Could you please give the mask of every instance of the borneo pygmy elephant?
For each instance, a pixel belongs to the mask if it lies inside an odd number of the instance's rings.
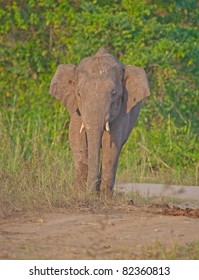
[[[67,108],[70,115],[69,136],[69,140],[74,160],[76,176],[81,184],[86,184],[88,188],[100,190],[100,192],[112,191],[114,185],[118,160],[121,150],[129,135],[136,123],[141,106],[142,99],[150,95],[147,78],[144,70],[138,67],[128,65],[124,65],[102,48],[94,56],[83,59],[77,66],[72,64],[65,64],[59,65],[52,79],[50,87],[50,94],[62,102]]]

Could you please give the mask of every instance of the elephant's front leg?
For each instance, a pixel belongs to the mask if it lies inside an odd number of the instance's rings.
[[[108,132],[104,132],[102,140],[102,161],[101,178],[100,193],[104,196],[106,197],[111,195],[114,186],[119,156],[121,149],[120,144],[119,146],[118,141],[113,141],[115,140],[111,138],[111,136]]]
[[[81,130],[80,132],[82,123],[81,118],[78,113],[79,112],[76,112],[72,115],[69,127],[69,139],[71,150],[73,155],[75,171],[75,178],[73,184],[78,187],[83,188],[86,186],[87,177],[88,173],[88,150],[85,129]]]

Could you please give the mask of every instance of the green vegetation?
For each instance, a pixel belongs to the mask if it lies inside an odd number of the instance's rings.
[[[0,163],[0,190],[2,203],[12,205],[21,205],[29,209],[24,201],[31,201],[31,205],[40,207],[44,204],[63,205],[63,201],[67,194],[71,179],[72,162],[68,142],[68,134],[69,116],[65,107],[48,94],[49,84],[57,66],[61,63],[77,63],[85,56],[93,55],[99,47],[104,47],[124,63],[143,67],[147,72],[152,95],[146,101],[142,109],[138,124],[124,148],[120,159],[118,173],[121,179],[149,182],[160,182],[198,185],[199,152],[197,144],[197,135],[199,126],[197,112],[199,85],[198,81],[199,69],[198,65],[199,57],[199,33],[197,27],[199,16],[198,0],[179,0],[175,1],[153,0],[57,0],[30,0],[26,1],[2,0],[0,4]]]

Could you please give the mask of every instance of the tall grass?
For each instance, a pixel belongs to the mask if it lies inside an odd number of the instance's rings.
[[[141,121],[134,129],[125,147],[122,151],[119,163],[119,174],[118,179],[123,181],[140,182],[165,183],[168,184],[193,185],[198,185],[199,161],[199,148],[197,136],[191,130],[191,123],[180,127],[176,126],[173,120],[172,121],[168,115],[168,120],[158,125],[154,123],[150,126],[145,125],[143,122],[143,118],[141,115]]]
[[[73,172],[73,164],[68,142],[67,127],[68,123],[68,119],[65,120],[63,110],[58,111],[56,117],[53,121],[47,122],[31,118],[23,120],[16,114],[15,105],[10,112],[3,111],[0,117],[0,209],[4,211],[8,209],[13,209],[17,211],[66,206],[77,203],[83,198],[86,202],[86,194],[72,186]],[[141,122],[136,127],[130,137],[122,152],[119,163],[117,180],[123,181],[126,180],[136,182],[157,182],[161,183],[198,185],[198,171],[197,154],[195,150],[197,139],[193,136],[189,127],[184,127],[178,128],[169,120],[162,126],[155,126],[148,127]],[[98,203],[93,196],[89,198],[88,203]]]
[[[0,208],[4,209],[10,207],[16,210],[24,209],[28,210],[54,206],[62,206],[68,202],[67,194],[72,190],[69,188],[72,177],[72,162],[70,152],[66,145],[61,145],[60,135],[56,134],[55,135],[51,143],[50,144],[45,134],[46,127],[36,122],[34,129],[30,129],[31,123],[29,120],[26,127],[19,125],[17,126],[13,117],[10,119],[10,123],[4,120],[1,114],[0,121],[0,137],[1,141],[0,146]],[[4,126],[6,122],[8,126]]]

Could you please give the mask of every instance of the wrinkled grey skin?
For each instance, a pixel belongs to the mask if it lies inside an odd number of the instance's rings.
[[[64,64],[59,66],[51,82],[49,93],[66,105],[70,115],[69,139],[75,166],[77,181],[81,184],[85,184],[91,189],[96,188],[102,192],[107,193],[112,190],[114,185],[119,155],[123,146],[136,123],[141,106],[142,99],[150,94],[146,75],[144,70],[138,67],[130,66],[124,66],[104,49],[99,49],[95,56],[83,59],[77,66],[70,64]],[[100,150],[102,150],[101,161],[100,165]]]

